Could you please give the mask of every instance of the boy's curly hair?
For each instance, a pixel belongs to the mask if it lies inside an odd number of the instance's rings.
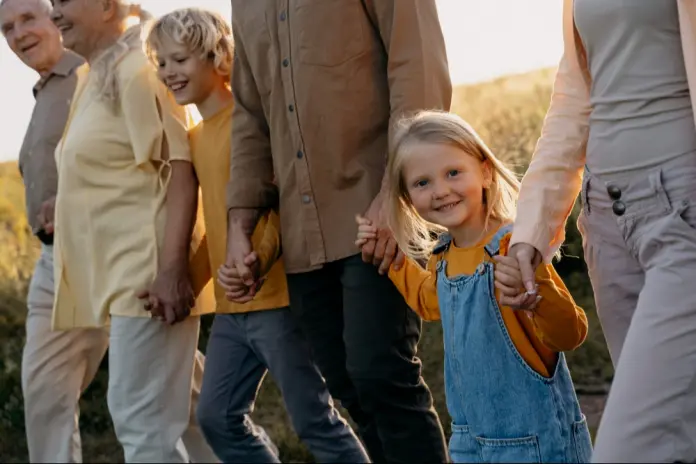
[[[201,59],[212,61],[216,71],[225,76],[231,76],[234,53],[234,44],[231,25],[220,14],[207,10],[195,7],[191,8],[178,9],[159,18],[150,26],[146,42],[146,51],[151,60],[156,61],[157,49],[164,38],[186,47],[193,53],[197,53]]]

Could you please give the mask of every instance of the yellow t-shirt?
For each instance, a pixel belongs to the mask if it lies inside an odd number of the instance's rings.
[[[216,278],[217,270],[225,262],[227,239],[227,222],[226,187],[229,177],[231,142],[232,115],[233,105],[230,105],[211,117],[200,122],[189,134],[193,164],[199,181],[201,190],[203,215],[206,233],[205,240],[212,274],[215,278],[214,288],[218,313],[239,313],[279,308],[289,306],[287,286],[283,264],[279,259],[280,247],[280,229],[279,218],[276,212],[272,211],[266,214],[259,222],[252,238],[253,245],[259,256],[263,274],[267,274],[267,278],[260,291],[252,301],[241,305],[227,301],[223,290],[219,285]]]
[[[535,280],[539,286],[539,294],[543,297],[534,311],[515,310],[504,306],[500,308],[502,317],[512,341],[519,353],[532,369],[545,377],[549,377],[556,364],[557,352],[574,350],[585,340],[588,327],[587,318],[582,308],[578,307],[551,264],[538,267]],[[405,298],[410,307],[425,320],[439,320],[440,316],[436,282],[436,266],[439,256],[433,256],[428,263],[427,269],[423,269],[419,264],[407,259],[404,267],[397,271],[390,269],[389,276]],[[495,231],[475,246],[470,248],[457,248],[453,242],[441,258],[447,261],[447,276],[473,274],[480,263],[490,259],[483,246],[495,235]],[[507,234],[501,241],[500,253],[505,256],[511,234]],[[496,298],[499,302],[499,293],[496,289]]]
[[[151,285],[158,273],[158,261],[165,235],[166,193],[170,160],[190,161],[190,149],[187,137],[187,117],[184,108],[177,105],[157,78],[156,71],[142,50],[137,48],[127,52],[114,66],[118,92],[117,106],[101,98],[103,92],[88,66],[78,70],[78,83],[65,132],[56,152],[59,179],[55,215],[54,265],[56,294],[53,315],[53,328],[59,329],[108,325],[109,316],[151,317],[135,294]],[[212,290],[201,291],[192,314],[199,314],[212,306]],[[168,158],[163,159],[162,147],[165,137],[169,148]],[[200,238],[194,237],[191,252],[195,254]]]

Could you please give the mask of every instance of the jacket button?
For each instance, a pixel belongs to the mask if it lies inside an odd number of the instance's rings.
[[[609,195],[609,197],[613,200],[619,200],[621,197],[622,193],[621,189],[617,186],[613,184],[611,184],[607,187],[607,191]]]
[[[621,216],[624,214],[626,210],[626,206],[624,202],[620,201],[615,201],[612,205],[612,210],[616,216]]]

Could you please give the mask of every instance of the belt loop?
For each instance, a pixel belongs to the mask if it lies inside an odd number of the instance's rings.
[[[589,215],[590,213],[589,195],[588,195],[590,187],[590,181],[591,175],[589,170],[586,165],[584,168],[581,192],[581,201],[585,214]]]
[[[649,178],[651,193],[657,197],[662,205],[665,211],[670,211],[672,207],[671,203],[663,183],[663,174],[662,169],[658,169],[649,174]]]

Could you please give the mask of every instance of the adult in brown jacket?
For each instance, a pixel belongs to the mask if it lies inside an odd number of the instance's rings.
[[[416,351],[422,321],[413,313],[384,273],[392,263],[398,266],[402,257],[388,229],[384,208],[385,172],[391,128],[399,117],[424,109],[450,109],[451,87],[446,54],[435,0],[232,0],[236,52],[232,82],[236,102],[232,125],[231,176],[228,191],[229,223],[227,266],[243,278],[252,294],[259,278],[249,239],[261,211],[279,204],[281,220],[283,253],[287,272],[291,309],[305,331],[330,391],[351,414],[374,462],[443,462],[447,460],[442,429],[432,405],[432,397],[422,377]],[[360,255],[354,244],[356,214],[365,214],[380,227],[380,237]]]

